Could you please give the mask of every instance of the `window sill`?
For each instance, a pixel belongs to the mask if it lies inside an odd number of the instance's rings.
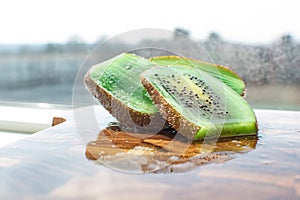
[[[0,147],[2,146],[23,138],[42,130],[51,127],[53,118],[55,116],[59,116],[59,114],[65,111],[70,109],[69,107],[65,107],[58,105],[58,106],[50,104],[38,103],[18,103],[14,104],[4,102],[6,103],[1,103],[0,108]]]

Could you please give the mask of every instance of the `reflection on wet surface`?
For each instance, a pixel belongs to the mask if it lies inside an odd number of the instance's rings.
[[[190,141],[178,134],[171,128],[163,130],[156,134],[136,133],[126,132],[122,131],[118,126],[114,125],[102,130],[95,141],[92,141],[87,144],[86,153],[86,157],[91,160],[96,160],[96,164],[103,164],[108,167],[127,172],[152,172],[156,173],[163,172],[180,172],[189,171],[199,166],[210,163],[220,163],[234,158],[239,154],[245,153],[249,152],[255,148],[258,140],[257,136],[243,136],[227,138],[214,138],[198,141]]]

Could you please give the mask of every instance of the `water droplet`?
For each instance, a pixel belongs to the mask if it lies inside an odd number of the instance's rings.
[[[125,65],[125,69],[129,70],[130,69],[133,67],[131,65],[127,65],[126,67]]]

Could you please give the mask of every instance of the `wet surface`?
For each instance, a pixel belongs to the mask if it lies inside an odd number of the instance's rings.
[[[86,150],[86,157],[91,160],[96,160],[95,164],[102,164],[117,170],[139,173],[168,173],[189,171],[204,164],[224,162],[234,158],[240,154],[249,152],[255,148],[258,138],[257,136],[249,136],[225,138],[213,138],[205,140],[194,141],[190,141],[182,136],[173,137],[177,132],[170,128],[163,130],[156,134],[124,132],[117,126],[110,126],[100,131],[96,140],[88,143]]]
[[[88,139],[80,138],[74,122],[72,113],[65,114],[68,121],[0,149],[0,193],[1,199],[202,199],[206,198],[213,199],[300,199],[300,112],[283,111],[254,110],[258,118],[259,130],[258,139],[256,145],[250,145],[249,151],[242,153],[234,151],[230,155],[234,155],[233,159],[227,159],[221,162],[214,162],[184,170],[179,173],[171,173],[167,171],[160,173],[130,173],[110,168],[109,166],[100,164],[93,160],[87,159],[86,152],[87,147],[85,141],[93,142],[104,127]],[[149,140],[150,145],[159,145],[156,140]],[[104,120],[105,116],[98,117]]]

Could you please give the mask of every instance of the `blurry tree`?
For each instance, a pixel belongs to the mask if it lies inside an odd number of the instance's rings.
[[[183,28],[175,28],[175,32],[177,32],[185,35],[188,36],[190,35],[190,32],[187,30]]]
[[[62,46],[58,44],[53,43],[50,43],[46,44],[45,48],[45,52],[50,53],[58,53],[62,52]]]
[[[189,37],[190,36],[190,32],[187,30],[183,28],[175,28],[174,33],[174,39],[176,40],[182,37],[182,36],[186,36]]]
[[[208,37],[208,40],[213,41],[220,41],[221,39],[220,35],[219,34],[215,32],[211,32]]]
[[[283,35],[281,38],[281,43],[282,45],[291,44],[293,41],[293,37],[289,34],[285,34],[287,35]]]

